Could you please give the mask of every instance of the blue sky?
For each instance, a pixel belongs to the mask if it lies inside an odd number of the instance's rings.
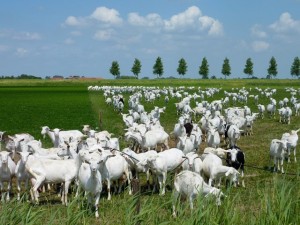
[[[110,0],[103,1],[89,0],[81,0],[21,1],[11,0],[1,2],[0,13],[0,75],[19,75],[23,73],[42,77],[57,75],[79,75],[89,77],[113,78],[109,71],[112,61],[119,61],[121,75],[132,75],[131,68],[136,57],[141,61],[142,67],[140,76],[154,78],[153,71],[153,66],[157,57],[161,56],[164,67],[164,77],[172,76],[179,77],[177,70],[179,58],[184,58],[189,66],[185,78],[199,78],[198,70],[203,57],[207,57],[211,76],[222,77],[221,71],[223,62],[226,56],[230,60],[231,70],[230,78],[247,77],[243,72],[246,60],[249,56],[254,64],[254,76],[260,77],[266,77],[270,59],[274,55],[278,65],[278,78],[291,78],[290,68],[295,56],[300,57],[300,0],[254,0],[250,1],[234,0]]]

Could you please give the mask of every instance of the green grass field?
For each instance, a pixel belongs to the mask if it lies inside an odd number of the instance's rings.
[[[254,125],[254,135],[241,138],[238,144],[246,152],[246,164],[260,168],[245,167],[245,177],[246,188],[228,188],[221,186],[227,197],[219,208],[208,199],[198,199],[196,209],[190,213],[188,202],[182,202],[177,219],[171,217],[171,191],[173,175],[168,176],[168,182],[167,194],[162,197],[155,193],[143,191],[140,196],[134,197],[129,196],[127,191],[119,195],[113,195],[112,200],[107,202],[105,193],[101,196],[100,205],[100,221],[104,224],[134,224],[138,221],[144,224],[300,224],[300,184],[299,176],[289,174],[300,174],[299,157],[297,163],[284,164],[286,175],[272,173],[268,170],[269,162],[269,149],[270,141],[275,138],[280,139],[282,134],[291,130],[300,128],[300,117],[293,116],[290,125],[278,123],[278,116],[274,119],[266,116],[265,119],[258,119]],[[87,92],[88,85],[145,86],[165,87],[172,86],[192,86],[204,88],[209,87],[215,87],[230,91],[234,88],[252,88],[251,93],[256,93],[254,87],[267,88],[277,88],[277,93],[273,97],[278,100],[286,96],[291,97],[285,90],[286,87],[300,88],[300,82],[296,80],[131,80],[93,80],[85,81],[79,80],[47,81],[43,80],[31,81],[26,80],[22,81],[0,80],[0,130],[5,130],[9,134],[27,132],[31,134],[37,139],[42,139],[40,127],[47,125],[51,128],[76,129],[81,129],[83,124],[89,124],[95,128],[99,126],[99,111],[102,116],[102,129],[113,133],[117,137],[122,137],[125,127],[120,115],[113,111],[112,106],[106,106],[102,92]],[[90,224],[95,222],[94,215],[86,209],[85,201],[72,201],[68,207],[61,206],[59,197],[52,192],[41,195],[41,204],[36,206],[25,201],[21,202],[12,201],[7,204],[0,204],[0,224]],[[167,132],[171,132],[178,117],[176,113],[174,103],[178,101],[172,98],[167,106],[167,112],[161,115],[161,122]],[[163,99],[159,99],[154,105],[143,102],[148,113],[156,105],[160,107],[164,105]],[[137,215],[135,211],[136,200],[141,202],[141,212]],[[253,112],[258,112],[252,98],[248,104]],[[219,99],[224,95],[222,91],[207,101]],[[43,146],[48,147],[52,145],[47,137],[43,142]],[[268,99],[262,97],[258,102],[267,105]],[[145,187],[145,180],[143,176],[140,184]],[[121,140],[121,144],[124,148],[128,144]],[[125,94],[126,103],[129,95]],[[204,146],[201,145],[201,152]]]

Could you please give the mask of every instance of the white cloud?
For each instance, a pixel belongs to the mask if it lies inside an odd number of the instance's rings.
[[[79,31],[72,31],[71,34],[73,36],[81,36],[83,34]]]
[[[300,21],[294,20],[288,12],[286,12],[281,14],[279,20],[270,25],[270,28],[274,30],[276,32],[281,33],[293,31],[300,32]]]
[[[13,39],[20,40],[40,40],[41,38],[40,34],[36,33],[26,32],[19,32],[21,33],[14,34]]]
[[[200,25],[200,29],[203,30],[208,30],[208,34],[214,36],[222,35],[223,33],[223,27],[221,23],[217,20],[216,20],[211,17],[205,16],[203,16],[199,18]]]
[[[12,32],[8,30],[0,30],[0,36],[1,38],[9,36],[9,32],[10,33]]]
[[[106,25],[117,25],[121,24],[123,20],[122,19],[119,15],[119,13],[117,10],[104,7],[97,7],[91,15],[87,16],[79,17],[72,16],[68,16],[63,25],[71,26],[76,27],[83,27],[88,25],[92,25],[94,21],[99,21]]]
[[[128,22],[132,25],[137,26],[154,27],[159,27],[163,25],[163,21],[159,15],[155,13],[153,13],[149,14],[145,17],[140,16],[138,13],[130,13],[128,16]]]
[[[201,12],[199,8],[195,6],[192,6],[185,11],[176,15],[173,15],[170,19],[165,21],[165,28],[168,30],[174,30],[184,28],[188,26],[189,27],[195,25],[195,24],[197,20],[201,15]]]
[[[159,32],[163,31],[171,34],[189,31],[193,32],[196,34],[200,33],[205,33],[210,36],[219,36],[223,34],[223,26],[221,22],[214,18],[202,14],[201,10],[196,6],[191,6],[184,11],[172,16],[168,19],[163,19],[158,13],[151,13],[145,16],[141,16],[136,12],[128,13],[127,23],[123,26],[138,26],[142,29],[146,28],[152,32]],[[102,7],[98,7],[88,16],[78,17],[70,16],[65,20],[64,25],[79,27],[85,25],[89,25],[92,29],[97,27],[97,30],[102,27],[103,30],[95,31],[93,38],[97,40],[106,40],[111,39],[113,34],[117,33],[117,30],[109,30],[110,27],[114,25],[119,25],[123,23],[123,20],[118,11],[112,8]],[[77,35],[75,33],[71,35]]]
[[[17,48],[15,53],[18,57],[22,57],[26,55],[27,53],[28,55],[28,50],[27,50],[23,48]]]
[[[251,32],[254,37],[262,38],[266,38],[267,37],[267,33],[266,32],[262,30],[261,26],[257,24],[256,24],[251,28]]]
[[[26,32],[21,32],[15,31],[11,29],[10,30],[6,29],[8,30],[0,30],[0,37],[5,38],[10,38],[16,40],[39,40],[41,39],[41,35],[39,33],[35,32],[30,32],[24,31]]]
[[[159,51],[157,49],[151,48],[145,48],[141,50],[143,51],[141,52],[144,52],[146,54],[157,54]]]
[[[207,30],[208,34],[214,36],[223,35],[223,27],[221,23],[217,20],[213,18],[208,16],[204,16],[199,8],[195,6],[191,6],[186,10],[173,16],[169,19],[163,20],[160,15],[155,13],[149,14],[145,17],[141,16],[137,13],[130,13],[128,16],[128,21],[131,25],[138,26],[149,27],[159,29],[163,28],[166,31],[179,32],[191,29],[197,31],[203,31]]]
[[[0,52],[4,52],[8,50],[8,46],[4,45],[0,45]]]
[[[87,23],[86,19],[81,17],[68,16],[64,23],[64,24],[70,26],[85,26]]]
[[[94,39],[102,41],[105,41],[111,39],[112,36],[114,32],[112,29],[107,29],[109,30],[101,30],[97,31],[94,35]]]
[[[270,44],[264,41],[254,41],[252,44],[252,49],[256,52],[260,52],[266,50],[270,47]]]
[[[110,24],[120,24],[122,23],[122,19],[119,15],[119,13],[118,11],[114,9],[110,9],[105,7],[98,7],[91,15],[90,17],[98,21]]]
[[[66,38],[68,39],[65,39],[64,43],[68,45],[71,45],[75,43],[76,42],[72,39],[70,38]]]

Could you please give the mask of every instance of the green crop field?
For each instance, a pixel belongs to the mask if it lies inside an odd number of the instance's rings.
[[[106,200],[107,194],[101,195],[99,210],[101,224],[248,224],[300,224],[300,165],[300,156],[297,163],[283,163],[286,174],[272,173],[269,169],[269,148],[271,140],[275,138],[280,139],[283,132],[300,129],[300,116],[293,115],[290,125],[278,123],[278,113],[275,118],[269,118],[266,114],[264,119],[257,119],[253,126],[254,136],[242,136],[238,144],[244,151],[246,155],[245,180],[246,188],[238,187],[237,188],[221,186],[222,191],[227,195],[221,206],[217,207],[212,199],[204,199],[200,197],[195,205],[195,209],[191,212],[187,201],[181,201],[177,218],[172,218],[172,186],[173,174],[168,174],[167,191],[166,196],[160,196],[156,193],[148,192],[144,188],[146,184],[144,175],[140,181],[142,187],[140,195],[129,196],[127,190],[118,195],[113,195],[111,201]],[[187,87],[193,86],[196,88],[188,91],[193,94],[199,86],[203,89],[210,87],[222,88],[220,92],[207,100],[221,99],[224,95],[224,90],[231,91],[244,87],[252,94],[258,94],[255,88],[276,88],[278,92],[273,96],[277,101],[286,97],[290,98],[290,94],[284,89],[289,86],[300,90],[300,82],[295,80],[171,80],[64,80],[60,81],[42,80],[0,80],[0,129],[11,135],[18,133],[30,133],[37,139],[41,139],[44,147],[51,147],[50,138],[42,139],[41,133],[41,127],[46,125],[51,128],[74,129],[81,129],[83,124],[88,124],[95,128],[109,131],[116,137],[123,137],[125,127],[120,114],[114,111],[112,106],[106,106],[102,91],[88,91],[87,87],[91,85],[138,86],[152,86],[162,88],[171,86],[176,87],[182,86]],[[16,192],[16,186],[13,182],[13,199],[8,203],[0,203],[0,224],[93,224],[97,222],[92,212],[86,208],[86,202],[83,198],[74,199],[74,191],[70,195],[70,203],[68,207],[60,205],[60,198],[53,192],[41,193],[41,205],[33,205],[24,199],[20,202],[15,200]],[[174,103],[179,101],[171,98],[160,120],[166,131],[170,133],[178,119]],[[153,104],[142,101],[148,113],[155,106],[161,107],[165,105],[162,97]],[[253,99],[249,98],[248,105],[254,113],[258,111]],[[258,102],[265,105],[270,101],[265,97],[261,97]],[[127,147],[127,143],[121,138],[121,148]],[[129,93],[124,93],[125,101],[127,103]],[[140,204],[140,211],[138,214],[135,207]],[[129,105],[125,104],[124,113],[128,110]],[[205,145],[202,144],[199,153],[203,151]],[[101,114],[101,124],[99,124],[99,114]],[[192,101],[190,105],[194,106],[196,102]],[[1,144],[1,149],[4,150],[5,145]],[[238,102],[237,106],[244,106]],[[296,97],[300,98],[299,91]]]

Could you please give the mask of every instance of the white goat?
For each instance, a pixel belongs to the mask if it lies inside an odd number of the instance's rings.
[[[202,173],[202,165],[203,163],[201,159],[198,154],[194,153],[195,152],[191,152],[182,157],[185,159],[186,159],[182,164],[183,171],[184,170],[189,170],[197,173],[201,175]]]
[[[220,136],[218,132],[217,128],[211,125],[209,125],[207,135],[207,145],[208,147],[212,147],[217,148],[220,144]]]
[[[298,134],[297,134],[300,130],[300,129],[296,130],[293,130],[289,133],[284,133],[282,136],[281,140],[285,140],[289,141],[287,143],[288,159],[288,162],[290,162],[290,157],[291,151],[293,148],[294,154],[294,162],[297,162],[296,155],[296,148],[298,140]]]
[[[62,148],[62,144],[59,144],[59,147],[55,148],[50,148],[48,149],[42,148],[42,144],[41,141],[34,140],[32,141],[31,141],[26,144],[29,148],[28,151],[33,152],[34,156],[38,158],[52,159],[56,159],[57,160],[61,159],[57,154]]]
[[[283,164],[284,159],[287,154],[287,140],[282,140],[274,139],[271,141],[270,148],[270,163],[273,159],[274,169],[274,173],[276,170],[276,166],[277,168],[277,170],[282,172],[283,173],[284,173]]]
[[[180,195],[189,199],[190,207],[191,211],[193,208],[193,201],[196,197],[198,195],[203,193],[206,198],[210,195],[214,195],[216,197],[216,201],[217,205],[221,205],[221,197],[224,196],[220,189],[215,188],[210,186],[204,182],[203,178],[198,174],[194,172],[185,170],[176,175],[174,182],[173,201],[172,207],[173,209],[173,216],[176,217],[176,206],[178,198]]]
[[[82,124],[83,128],[82,130],[83,134],[87,135],[90,130],[91,130],[91,126],[89,125],[83,125]]]
[[[6,201],[9,201],[10,199],[10,193],[12,185],[12,178],[14,175],[16,166],[14,162],[11,158],[10,155],[11,153],[7,151],[3,151],[1,152],[0,153],[0,188],[2,195],[3,196],[1,198],[4,203],[5,199],[5,192],[6,194]],[[7,188],[6,193],[3,189],[4,183],[7,182]]]
[[[111,157],[111,154],[107,154],[102,151],[100,151],[101,155],[103,155],[103,163],[101,163],[100,167],[99,171],[100,170],[103,180],[107,182],[108,196],[108,200],[111,200],[111,182],[114,181],[119,180],[125,173],[128,183],[129,195],[133,194],[132,193],[131,184],[131,178],[129,170],[129,166],[124,157],[123,157],[119,154],[117,154],[113,157]],[[119,193],[121,190],[121,184],[119,187]]]
[[[195,136],[194,135],[190,137],[185,136],[183,137],[179,137],[179,140],[176,146],[178,149],[182,150],[184,154],[190,153],[191,152],[195,152],[196,150],[194,144],[195,140]]]
[[[173,132],[170,134],[172,134],[175,136],[175,140],[176,139],[180,137],[182,137],[186,135],[186,130],[184,126],[184,119],[183,117],[179,117],[178,121],[179,122],[175,124],[174,127]]]
[[[235,146],[238,140],[240,139],[241,133],[242,129],[241,131],[236,125],[230,125],[227,132],[228,144],[227,146],[230,147]]]
[[[267,105],[267,111],[269,114],[269,116],[274,118],[275,116],[276,108],[276,104],[272,103],[271,103]]]
[[[205,157],[210,153],[217,155],[219,157],[224,159],[226,156],[227,151],[225,149],[219,148],[206,147],[204,150],[203,154],[202,154],[201,158],[203,161]]]
[[[210,153],[204,158],[203,163],[203,172],[205,176],[209,178],[209,182],[208,183],[211,187],[214,181],[218,182],[218,186],[220,187],[222,177],[224,177],[224,176],[229,179],[230,183],[234,183],[237,182],[237,178],[239,174],[239,172],[235,169],[233,167],[223,166],[222,161],[219,157],[214,154]]]
[[[0,152],[2,150],[2,146],[3,136],[6,131],[0,131]]]
[[[200,145],[202,141],[202,132],[198,125],[199,124],[193,124],[193,129],[192,129],[190,137],[192,137],[193,138],[194,136],[194,147],[197,151],[198,150]]]
[[[258,109],[260,118],[264,119],[262,118],[264,118],[265,106],[260,104],[257,105]]]
[[[147,158],[144,162],[140,162],[144,165],[148,165],[153,173],[156,175],[159,183],[160,196],[165,194],[165,188],[167,176],[167,173],[175,169],[182,163],[184,159],[182,158],[184,155],[182,151],[176,148],[172,148],[167,150],[166,150],[157,154],[158,155],[152,155]]]
[[[59,142],[59,137],[57,134],[56,136],[53,130],[49,130],[51,129],[47,126],[43,126],[42,129],[41,133],[43,136],[44,139],[46,137],[46,133],[48,135],[52,142],[54,147],[55,147],[55,148],[59,146],[60,140]],[[59,131],[60,130],[56,131],[59,132]]]
[[[21,152],[17,154],[21,155],[20,156],[20,160],[17,163],[15,170],[15,174],[17,181],[17,188],[18,192],[17,196],[17,200],[20,200],[21,186],[22,182],[24,182],[26,192],[28,188],[29,175],[25,169],[25,165],[27,161],[29,156],[32,153],[28,152]]]
[[[150,184],[149,179],[150,177],[149,168],[147,165],[143,165],[142,162],[144,162],[149,156],[158,154],[156,151],[152,150],[146,152],[140,153],[136,153],[132,150],[129,148],[124,148],[121,154],[126,160],[128,164],[131,171],[131,173],[134,169],[136,173],[136,176],[139,180],[139,173],[146,173],[146,177],[148,186],[148,189]]]
[[[125,135],[125,137],[127,140],[132,139],[136,141],[140,144],[141,148],[144,149],[150,150],[152,148],[156,148],[158,144],[163,144],[165,149],[167,149],[169,148],[168,143],[169,135],[163,130],[157,129],[155,130],[150,130],[143,134],[140,132],[134,132],[128,131]]]
[[[83,188],[86,193],[89,205],[93,205],[95,208],[95,217],[98,218],[99,216],[98,210],[98,206],[102,189],[102,179],[101,174],[99,171],[99,165],[101,161],[99,160],[91,159],[86,163],[89,165],[88,168],[84,174],[80,173],[79,172],[78,178],[80,182],[80,184]],[[81,179],[81,175],[84,175],[83,179]],[[81,181],[83,181],[84,178],[84,182]]]
[[[43,183],[64,183],[64,188],[62,196],[62,204],[68,205],[67,197],[69,186],[72,181],[76,178],[79,169],[82,162],[78,154],[75,159],[62,160],[42,159],[30,158],[27,162],[25,166],[26,170],[30,175],[32,184],[33,185],[30,191],[32,199],[38,204],[39,202],[37,190]]]
[[[27,133],[22,133],[20,134],[16,134],[12,136],[8,135],[8,137],[10,141],[7,143],[6,148],[7,149],[12,152],[12,159],[15,160],[15,153],[23,151],[21,146],[29,142],[30,141],[34,140],[34,137],[31,135]]]
[[[244,118],[246,118],[245,130],[245,135],[252,135],[253,133],[253,127],[254,119],[255,121],[257,114],[258,116],[258,113],[254,113],[250,116],[251,115],[248,115]]]

